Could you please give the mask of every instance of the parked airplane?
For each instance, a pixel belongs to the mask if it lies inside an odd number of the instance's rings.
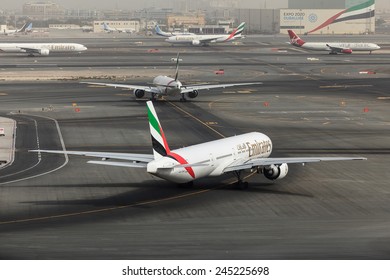
[[[131,33],[135,30],[133,30],[129,28],[112,28],[105,23],[103,21],[103,28],[106,32],[111,33],[116,31],[120,33]]]
[[[157,35],[165,37],[177,36],[182,35],[195,35],[194,33],[178,32],[166,32],[162,31],[158,25],[155,26],[155,31]]]
[[[151,100],[155,100],[156,97],[167,96],[174,96],[181,95],[180,101],[185,101],[186,99],[185,94],[190,98],[197,98],[199,90],[207,89],[222,88],[237,86],[253,85],[258,84],[262,84],[261,82],[243,83],[219,84],[212,85],[208,84],[196,85],[183,85],[178,79],[179,70],[179,66],[180,58],[178,53],[176,60],[176,64],[175,79],[167,76],[158,76],[153,79],[153,86],[146,86],[123,84],[100,83],[90,82],[81,82],[83,83],[93,85],[99,85],[117,88],[133,89],[134,94],[136,98],[140,98],[144,97],[145,93],[151,93]]]
[[[31,31],[32,27],[32,23],[25,23],[20,29],[10,30],[6,30],[4,29],[2,33],[2,34],[7,35],[12,35],[18,33],[22,33]]]
[[[372,43],[357,43],[353,42],[349,43],[337,42],[306,42],[299,37],[294,31],[288,30],[289,35],[290,39],[290,43],[295,46],[310,50],[321,51],[329,51],[329,54],[338,54],[336,53],[350,54],[354,51],[369,51],[371,55],[372,51],[380,49],[379,45]]]
[[[52,52],[82,52],[88,49],[83,45],[74,43],[0,43],[0,52],[15,53],[26,53],[30,56],[37,54],[44,56],[48,56]]]
[[[122,153],[75,151],[37,150],[31,152],[79,155],[100,158],[102,160],[91,160],[87,163],[114,166],[144,168],[150,174],[175,183],[192,183],[195,179],[218,176],[227,173],[233,173],[237,178],[237,186],[244,188],[248,187],[248,183],[242,181],[242,170],[256,170],[270,180],[282,179],[288,174],[288,163],[306,163],[326,161],[366,160],[366,158],[358,157],[297,157],[275,158],[269,157],[273,147],[271,139],[267,135],[257,132],[252,132],[181,148],[172,151],[169,146],[156,112],[152,102],[148,100],[147,107],[153,154],[138,154]]]
[[[219,43],[228,42],[242,37],[242,31],[244,30],[245,26],[245,22],[242,22],[240,25],[229,34],[209,35],[179,35],[168,37],[165,41],[170,43],[173,44],[182,44],[201,45],[203,46],[208,45],[211,43]]]

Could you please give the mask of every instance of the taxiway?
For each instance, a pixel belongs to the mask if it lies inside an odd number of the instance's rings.
[[[157,53],[150,53],[148,45],[134,46],[120,55],[115,52],[115,44],[94,49],[77,59],[62,56],[39,58],[16,57],[5,58],[0,67],[7,78],[1,84],[0,116],[17,121],[15,161],[13,165],[0,170],[0,258],[5,259],[388,259],[390,255],[390,200],[388,168],[390,161],[389,67],[382,62],[389,57],[386,53],[339,56],[298,52],[288,49],[286,53],[274,51],[269,45],[256,42],[248,46],[220,46],[216,48],[176,48],[164,47]],[[200,92],[197,98],[184,103],[174,99],[159,100],[155,106],[171,147],[175,148],[251,131],[265,132],[273,141],[275,156],[343,155],[368,157],[368,161],[291,165],[286,179],[271,182],[259,174],[247,174],[250,188],[244,192],[236,189],[230,184],[235,181],[233,175],[198,181],[193,188],[181,188],[139,170],[86,164],[87,158],[27,153],[30,148],[57,149],[128,152],[151,153],[145,101],[136,99],[130,91],[79,84],[78,79],[90,78],[148,83],[157,72],[172,74],[174,65],[169,61],[179,49],[182,55],[180,80],[190,83],[263,81],[263,85],[241,88]],[[20,59],[25,63],[47,63],[65,66],[21,67],[5,67]],[[49,79],[58,71],[64,74],[65,80]],[[362,69],[372,69],[376,73],[371,75],[358,74]],[[214,69],[225,68],[224,76],[215,75]],[[117,45],[127,45],[131,40],[123,37]],[[31,77],[22,81],[18,76]],[[314,56],[320,60],[307,60]]]

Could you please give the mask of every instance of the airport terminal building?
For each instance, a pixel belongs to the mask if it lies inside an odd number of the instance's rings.
[[[311,2],[309,9],[308,4],[301,0],[291,0],[289,3],[289,9],[280,9],[280,33],[287,34],[287,29],[293,29],[298,34],[370,34],[375,33],[375,0],[345,0],[345,8],[340,8],[340,1],[332,2],[316,1]],[[339,7],[338,9],[330,7]],[[317,2],[318,6],[314,5]]]

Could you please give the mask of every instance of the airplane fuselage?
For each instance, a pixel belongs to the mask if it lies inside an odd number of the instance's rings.
[[[305,49],[319,51],[331,51],[330,45],[332,48],[349,49],[353,51],[372,51],[380,49],[380,48],[377,44],[371,43],[366,43],[336,42],[331,43],[321,42],[305,42],[301,47]],[[299,45],[295,45],[298,46],[299,48]]]
[[[186,44],[199,45],[204,44],[202,41],[209,43],[216,43],[227,42],[235,39],[240,37],[242,36],[232,36],[229,34],[225,34],[227,35],[180,35],[168,37],[165,41],[172,44]]]
[[[160,93],[160,95],[164,95],[175,96],[181,93],[181,89],[182,83],[179,81],[167,76],[158,76],[153,79],[153,84],[159,89]]]
[[[0,51],[5,52],[13,53],[17,53],[21,52],[24,53],[28,53],[27,49],[32,49],[37,50],[44,49],[49,51],[50,52],[78,52],[85,51],[87,48],[83,45],[75,43],[0,43]]]
[[[256,132],[253,132],[221,139],[200,144],[178,149],[170,151],[167,155],[159,159],[154,160],[148,163],[147,168],[147,172],[164,179],[178,183],[184,183],[208,176],[219,176],[223,174],[224,169],[233,163],[244,162],[249,159],[260,158],[268,158],[272,151],[272,142],[269,137],[264,134]],[[180,164],[200,164],[189,167],[173,167]]]

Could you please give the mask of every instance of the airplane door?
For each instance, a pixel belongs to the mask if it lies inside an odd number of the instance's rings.
[[[209,157],[210,155],[210,165],[213,166],[215,165],[215,159],[212,153],[210,153]]]

